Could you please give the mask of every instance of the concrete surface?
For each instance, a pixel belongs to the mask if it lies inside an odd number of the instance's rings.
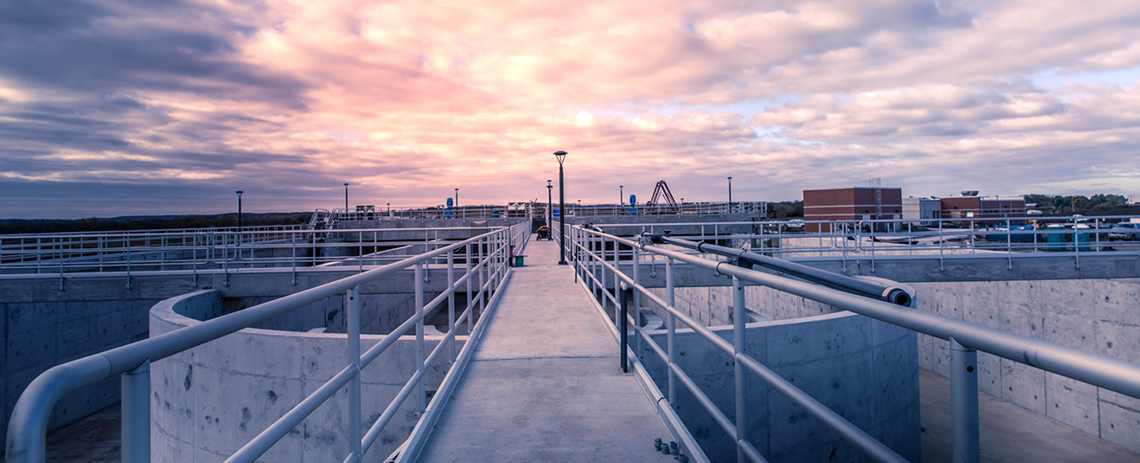
[[[152,462],[221,462],[342,369],[345,364],[345,334],[278,331],[250,328],[151,363],[151,416]],[[262,461],[318,462],[340,461],[348,454],[347,429],[348,417],[347,388],[343,388],[263,455]],[[361,371],[362,419],[365,429],[373,424],[417,368],[414,336],[404,336]],[[219,290],[203,290],[160,302],[150,312],[151,335],[161,334],[199,322],[183,314],[215,313],[222,302]],[[415,398],[405,401],[363,461],[380,462],[408,437],[418,418]],[[445,355],[428,369],[425,381],[428,394],[434,393],[451,363]],[[361,335],[361,352],[385,338],[377,335]],[[440,336],[425,336],[425,348],[430,352],[440,340]],[[467,340],[461,337],[459,347]]]
[[[1140,455],[1118,446],[1034,413],[986,393],[979,393],[980,429],[980,458],[984,462],[1140,462]],[[920,369],[919,378],[921,386],[922,416],[922,463],[950,462],[952,453],[950,380],[928,370]]]
[[[570,266],[557,266],[558,249],[551,241],[534,241],[527,246],[527,267],[516,268],[481,342],[418,460],[427,462],[492,461],[499,462],[676,461],[653,450],[653,439],[673,440],[631,374],[621,373],[617,348],[584,290],[577,286]]]
[[[841,312],[795,319],[748,323],[745,337],[745,352],[907,459],[915,461],[920,455],[919,400],[915,333],[848,312]],[[769,461],[775,463],[822,462],[830,461],[855,462],[870,461],[859,450],[848,444],[813,417],[750,374],[747,378],[750,440]],[[730,420],[735,420],[734,368],[731,357],[688,329],[677,329],[677,363]],[[732,441],[685,387],[677,383],[678,413],[712,461],[735,461],[735,448]],[[662,390],[668,391],[664,362],[651,353],[642,354],[643,364]],[[732,326],[709,327],[727,341],[732,339]],[[651,335],[660,346],[666,346],[667,331],[657,330]],[[750,309],[761,310],[749,304]]]
[[[936,283],[916,283],[918,309],[957,319],[1135,363],[1140,363],[1140,339],[1137,335],[1140,317],[1140,279],[1118,279],[1101,280],[958,282]],[[978,352],[979,390],[1135,452],[1140,452],[1140,400],[1080,382],[990,354]],[[949,346],[947,341],[920,334],[918,341],[920,366],[943,376],[949,376]]]

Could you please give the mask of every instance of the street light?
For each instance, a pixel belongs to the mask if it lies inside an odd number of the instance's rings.
[[[732,193],[731,182],[732,178],[730,175],[728,178],[727,176],[728,182],[728,204],[729,212],[731,212],[732,208]]]
[[[547,213],[548,219],[547,224],[548,230],[552,230],[553,225],[553,221],[552,196],[552,181],[547,179],[548,197],[548,204]],[[549,234],[548,240],[553,240],[553,235]]]
[[[458,201],[458,194],[459,188],[455,188],[455,202],[454,206],[456,214],[455,214],[457,218],[458,216],[458,212],[459,208]]]
[[[624,198],[623,185],[619,185],[619,204],[620,206],[624,206]]]
[[[565,256],[566,247],[565,238],[565,213],[564,200],[565,196],[564,187],[564,176],[563,163],[565,158],[568,153],[560,150],[553,153],[559,163],[560,199],[560,258],[559,265],[568,265]]]
[[[345,213],[348,214],[349,210],[349,205],[348,207],[349,202],[348,189],[349,183],[346,182],[343,184],[345,188]]]
[[[241,198],[243,191],[238,189],[236,192],[238,199],[238,228],[240,232],[242,225],[242,203]]]

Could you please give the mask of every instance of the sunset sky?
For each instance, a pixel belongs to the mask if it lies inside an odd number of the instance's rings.
[[[246,212],[297,211],[344,206],[343,182],[350,182],[350,203],[400,206],[441,205],[458,187],[461,205],[546,199],[545,180],[557,180],[556,150],[566,150],[567,202],[617,202],[619,187],[645,201],[659,179],[687,201],[727,200],[727,176],[732,176],[734,200],[800,200],[804,189],[862,186],[873,176],[907,196],[949,195],[973,188],[985,195],[1140,193],[1140,2],[1051,0],[678,1],[227,1],[5,0],[0,3],[0,218],[66,218],[232,212],[240,188]]]

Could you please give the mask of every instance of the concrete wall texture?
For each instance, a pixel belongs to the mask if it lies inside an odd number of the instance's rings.
[[[292,276],[288,273],[229,273],[230,287],[224,287],[225,276],[220,273],[201,273],[198,277],[199,288],[195,288],[193,274],[169,272],[134,275],[129,289],[125,275],[88,275],[67,278],[61,291],[59,276],[22,276],[16,279],[0,280],[0,349],[0,402],[3,412],[3,423],[0,427],[0,442],[6,438],[8,420],[19,396],[34,378],[53,366],[146,338],[148,333],[148,311],[159,301],[203,288],[219,288],[227,296],[218,313],[226,313],[357,273],[355,269],[297,274],[297,286],[291,284]],[[366,301],[375,302],[365,305],[363,333],[383,335],[414,312],[413,276],[411,270],[391,275],[381,280],[362,285],[361,292]],[[119,379],[113,378],[66,394],[53,412],[48,429],[52,430],[119,402]],[[299,310],[264,322],[261,328],[301,330],[325,326],[330,332],[345,332],[342,296],[319,301],[307,310]],[[432,280],[425,284],[425,298],[430,301],[446,286],[445,269],[432,269],[428,273]],[[457,299],[457,312],[465,305],[466,297],[461,294]],[[456,269],[456,278],[463,274],[464,269]]]
[[[749,323],[744,351],[909,460],[918,461],[920,449],[918,374],[914,333],[847,312],[789,320]],[[750,373],[747,380],[750,440],[770,462],[840,461],[851,462],[870,461],[859,451]],[[733,366],[731,358],[689,330],[677,330],[678,363],[729,419],[735,422]],[[721,428],[678,380],[678,412],[712,461],[735,461],[735,447]],[[663,392],[667,387],[664,363],[651,353],[642,355],[642,361]],[[714,331],[731,342],[732,327],[716,327]],[[666,332],[659,331],[653,335],[656,342],[665,346]]]
[[[1140,279],[911,283],[917,290],[918,309],[1135,363],[1140,362]],[[978,352],[979,389],[983,391],[1135,452],[1140,451],[1140,400],[1073,380],[1019,363]],[[919,335],[919,366],[949,377],[949,346],[947,341]]]
[[[345,335],[247,329],[151,364],[152,412],[152,460],[158,462],[221,461],[245,444],[345,366]],[[262,457],[262,461],[340,461],[347,453],[347,390],[343,388]],[[362,372],[363,421],[366,431],[416,370],[414,336],[399,340]],[[151,334],[156,335],[198,322],[187,315],[215,313],[222,301],[218,292],[206,290],[159,302],[151,312]],[[418,417],[413,396],[403,405],[367,455],[365,461],[382,461],[409,435]],[[451,363],[443,360],[429,370],[426,381],[429,394],[437,388]],[[382,340],[383,336],[362,335],[362,351]],[[439,342],[440,337],[427,337],[426,347],[429,351]]]
[[[917,309],[1136,363],[1140,360],[1140,279],[1103,279],[909,283],[916,291]],[[1140,452],[1140,401],[1139,400],[979,351],[978,362],[980,390],[1135,452]],[[745,291],[748,308],[774,320],[782,320],[835,312],[830,306],[760,287],[748,286]],[[712,325],[731,323],[731,287],[701,287],[697,288],[678,288],[675,299],[679,309]],[[949,377],[949,342],[918,334],[918,366]],[[665,290],[654,290],[661,296]]]
[[[50,367],[145,338],[147,334],[147,313],[150,307],[164,298],[192,290],[191,280],[184,278],[155,277],[146,284],[134,284],[128,290],[125,278],[95,277],[67,281],[64,290],[60,290],[59,277],[51,278],[24,278],[0,282],[0,329],[3,354],[0,358],[0,380],[3,384],[2,391],[3,423],[0,427],[0,439],[6,439],[8,420],[19,396],[33,379]],[[80,389],[63,397],[54,410],[49,421],[49,430],[68,424],[119,401],[119,379],[113,378]]]

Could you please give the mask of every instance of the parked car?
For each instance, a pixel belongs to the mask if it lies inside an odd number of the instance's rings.
[[[1140,223],[1135,223],[1123,222],[1115,224],[1109,231],[1108,236],[1108,240],[1127,240],[1132,241],[1140,239]]]

